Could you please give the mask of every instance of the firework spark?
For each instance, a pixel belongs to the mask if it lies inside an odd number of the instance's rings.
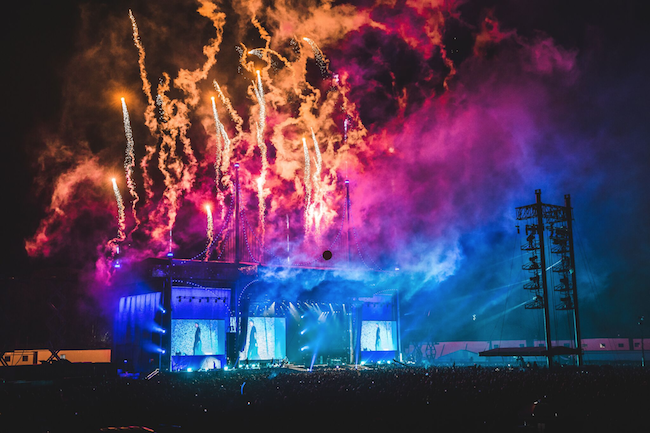
[[[142,83],[142,89],[147,99],[147,107],[145,113],[145,123],[152,133],[156,132],[158,128],[158,122],[155,114],[156,110],[156,102],[153,97],[151,88],[151,84],[148,77],[145,65],[145,59],[146,53],[139,34],[139,30],[134,16],[131,10],[129,10],[129,16],[132,26],[132,31],[134,43],[138,51],[138,61],[140,76]],[[153,196],[153,179],[150,177],[148,165],[156,150],[156,146],[145,145],[145,154],[142,159],[140,164],[142,171],[143,181],[146,197],[149,201]]]
[[[132,199],[132,214],[135,221],[135,226],[132,231],[136,230],[140,224],[140,220],[137,218],[136,209],[136,205],[139,201],[139,197],[136,190],[136,186],[134,178],[135,157],[133,133],[132,130],[128,110],[124,98],[121,98],[123,114],[123,120],[127,145],[125,152],[124,166],[127,186]]]
[[[112,178],[112,184],[117,206],[117,214],[118,230],[117,237],[112,239],[109,244],[117,247],[118,243],[125,240],[125,227],[126,229],[125,220],[125,208],[122,197],[116,182],[116,178]],[[115,248],[114,252],[118,251]]]
[[[206,209],[207,225],[206,231],[207,243],[204,261],[208,261],[210,254],[212,245],[214,241],[214,232],[213,219],[210,205],[206,205],[205,208]]]
[[[266,123],[266,103],[264,97],[264,91],[259,69],[257,72],[257,81],[254,85],[254,93],[258,102],[259,110],[257,124],[257,143],[260,150],[262,162],[262,166],[260,175],[257,180],[259,214],[260,236],[263,250],[265,234],[265,215],[266,211],[265,194],[265,183],[269,166],[267,156],[267,147],[264,141],[264,131]]]
[[[211,97],[212,108],[216,129],[217,134],[214,166],[215,172],[215,186],[218,193],[221,180],[222,170],[221,163],[222,165],[222,154],[223,150],[219,140],[220,136],[224,142],[224,148],[229,145],[229,141],[227,136],[219,119],[214,97]]]
[[[310,223],[311,221],[310,214],[312,194],[311,174],[310,163],[310,156],[308,147],[305,139],[303,136],[302,140],[303,144],[304,156],[304,175],[305,197],[304,215],[305,217],[305,229],[306,233],[310,233],[311,227]]]
[[[315,170],[312,178],[313,184],[313,193],[312,208],[310,211],[311,224],[314,228],[317,235],[320,234],[321,224],[325,204],[323,200],[323,188],[321,176],[322,166],[322,157],[317,139],[312,127],[311,132],[312,140],[314,145],[315,153]]]
[[[310,38],[304,37],[303,40],[307,42],[311,47],[313,51],[316,62],[320,70],[322,76],[325,77],[329,76],[330,74],[328,63],[318,45]]]
[[[237,136],[241,136],[244,134],[243,127],[243,119],[239,115],[232,105],[230,99],[226,97],[221,88],[216,80],[214,80],[213,83],[215,89],[220,99],[226,108],[232,120],[235,124],[235,128],[237,132]]]

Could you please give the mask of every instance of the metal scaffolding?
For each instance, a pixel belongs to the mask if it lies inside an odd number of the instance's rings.
[[[517,220],[526,222],[525,228],[526,242],[521,245],[521,250],[529,254],[528,260],[521,268],[529,273],[529,280],[524,284],[523,288],[533,293],[533,299],[525,305],[525,309],[542,309],[544,314],[544,322],[547,359],[549,368],[552,364],[553,354],[550,323],[548,271],[555,272],[559,277],[559,283],[553,287],[554,292],[559,293],[559,302],[554,305],[555,310],[572,312],[573,318],[573,327],[578,366],[583,364],[580,331],[572,224],[572,211],[570,199],[570,195],[565,195],[565,205],[561,206],[545,204],[541,202],[541,190],[536,190],[536,203],[516,208],[516,216]],[[548,233],[550,248],[546,248],[544,233]],[[547,262],[553,263],[547,268]]]

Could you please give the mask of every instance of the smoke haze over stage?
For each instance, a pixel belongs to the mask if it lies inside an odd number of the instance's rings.
[[[397,274],[390,284],[401,292],[402,339],[412,341],[543,339],[540,314],[523,309],[532,296],[522,288],[529,275],[521,270],[524,230],[517,234],[514,208],[533,202],[533,191],[541,188],[548,203],[559,203],[568,192],[573,200],[577,253],[576,271],[584,337],[640,337],[639,318],[650,303],[650,249],[648,186],[650,182],[647,109],[649,62],[644,50],[648,40],[640,2],[613,5],[602,1],[519,4],[515,2],[307,2],[291,8],[286,2],[219,4],[179,1],[151,4],[67,1],[37,9],[19,4],[5,30],[9,46],[6,66],[4,183],[7,192],[2,270],[1,337],[12,347],[33,342],[70,341],[98,344],[108,331],[119,297],[111,289],[118,261],[121,267],[173,251],[175,258],[233,262],[234,194],[241,192],[241,261],[266,268],[266,278],[293,270],[295,283],[273,286],[272,298],[289,300],[299,291],[318,291],[320,281],[299,270],[300,266],[347,273],[353,284],[370,285],[367,275]],[[561,339],[569,333],[564,315],[550,318]],[[235,163],[239,163],[240,189],[235,189]]]

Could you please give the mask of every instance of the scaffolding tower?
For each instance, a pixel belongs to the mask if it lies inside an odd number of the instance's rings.
[[[559,296],[559,302],[554,305],[555,310],[572,312],[575,350],[578,366],[583,364],[575,267],[575,259],[573,238],[572,213],[570,195],[565,195],[565,206],[560,206],[541,203],[541,190],[535,190],[536,203],[516,208],[516,219],[525,222],[526,242],[521,245],[521,250],[529,254],[528,260],[521,268],[529,273],[529,278],[523,287],[534,295],[532,300],[525,305],[526,309],[543,309],[547,361],[550,368],[554,353],[551,341],[548,271],[559,274],[559,283],[552,288]],[[551,248],[546,248],[545,233],[548,233],[548,241]],[[548,262],[553,263],[547,267]]]

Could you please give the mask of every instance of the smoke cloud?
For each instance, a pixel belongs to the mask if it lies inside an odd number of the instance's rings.
[[[611,297],[612,273],[629,267],[614,253],[605,253],[618,235],[630,240],[634,237],[618,229],[596,246],[587,235],[601,217],[613,224],[621,214],[599,203],[617,198],[635,208],[635,216],[648,208],[631,197],[641,189],[620,193],[620,188],[649,178],[633,161],[648,157],[648,150],[638,144],[644,132],[638,125],[626,124],[612,111],[625,106],[615,93],[627,91],[619,80],[603,89],[601,83],[617,78],[613,71],[593,71],[603,62],[597,45],[556,33],[552,25],[521,25],[500,7],[484,9],[470,2],[276,2],[240,1],[227,4],[200,0],[114,11],[90,4],[82,5],[77,52],[67,69],[60,137],[47,139],[38,182],[52,195],[36,233],[24,242],[26,250],[32,257],[50,257],[60,252],[91,259],[102,279],[109,277],[111,256],[104,247],[118,229],[110,179],[115,176],[125,198],[140,197],[133,215],[126,214],[126,239],[120,244],[123,261],[163,255],[171,245],[178,257],[193,257],[205,248],[205,205],[213,206],[215,235],[229,219],[229,204],[234,193],[234,162],[238,163],[244,214],[254,244],[265,248],[255,259],[274,264],[292,263],[325,264],[318,258],[325,248],[334,251],[333,265],[346,265],[348,249],[355,267],[398,272],[413,327],[430,321],[431,311],[441,310],[436,323],[475,315],[494,324],[503,304],[520,305],[529,294],[518,285],[523,276],[513,208],[534,202],[533,190],[542,188],[545,201],[562,205],[563,194],[572,193],[586,258],[598,252],[600,259],[579,265],[581,293],[588,305],[604,293]],[[129,107],[136,160],[133,183],[139,190],[128,195],[123,171],[125,142],[119,98],[124,97]],[[342,229],[346,216],[346,180],[350,189],[351,235],[349,245]],[[445,332],[471,334],[460,321]],[[647,258],[648,246],[634,247]],[[632,76],[635,83],[643,82],[641,74]],[[523,309],[509,311],[508,320]],[[220,238],[209,242],[220,249]]]

